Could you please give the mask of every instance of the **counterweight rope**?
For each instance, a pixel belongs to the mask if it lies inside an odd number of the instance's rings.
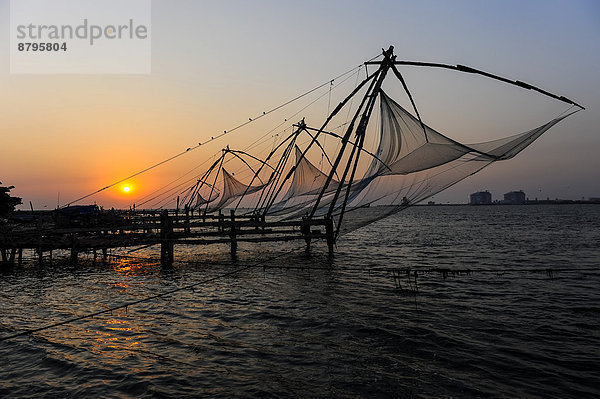
[[[144,298],[74,318],[37,328],[25,330],[8,336],[0,337],[0,342],[46,330],[78,321],[87,319],[121,309],[126,309],[131,306],[171,295],[177,292],[188,290],[193,290],[194,287],[211,282],[240,273],[251,268],[262,267],[266,269],[284,269],[331,270],[331,267],[324,268],[318,267],[272,266],[266,266],[266,263],[281,257],[292,254],[304,247],[302,246],[291,251],[279,254],[253,264],[241,267],[236,269],[201,281]],[[439,273],[445,276],[466,274],[471,275],[475,273],[487,273],[500,274],[513,272],[520,273],[546,273],[548,277],[553,278],[555,272],[600,272],[599,268],[591,268],[587,267],[577,268],[551,268],[541,269],[528,268],[524,269],[512,268],[504,268],[498,269],[488,268],[462,269],[440,268],[375,268],[347,268],[343,270],[370,271],[381,271],[411,273],[422,273],[420,274]],[[149,260],[149,258],[123,255],[110,255],[114,257],[127,258],[135,258]]]
[[[198,148],[235,131],[255,121],[280,109],[306,96],[338,79],[349,74],[362,67],[363,63],[334,78],[329,80],[306,92],[263,113],[240,124],[229,130],[226,130],[219,134],[212,137],[204,142],[201,142],[181,152],[131,175],[110,184],[102,188],[71,201],[60,207],[62,208],[66,207],[97,194],[101,192],[142,174],[184,155]],[[369,60],[369,62],[379,57],[381,55],[377,55]]]
[[[166,192],[161,192],[162,190],[181,179],[192,171],[197,169],[207,163],[209,160],[207,160],[198,165],[197,165],[184,175],[177,178],[173,181],[138,200],[143,202],[136,202],[135,204],[139,207],[144,205],[160,197],[172,195],[169,193],[197,179],[197,176],[192,177]],[[328,94],[327,91],[316,98],[308,104],[293,114],[284,119],[284,121],[279,124],[252,143],[243,150],[248,151],[261,144],[265,138],[269,139],[275,136],[267,137],[270,135],[293,118],[308,108]],[[161,200],[150,205],[154,207],[161,207],[169,201],[174,200],[174,198],[169,197],[161,199]],[[354,75],[354,73],[348,76],[332,87],[340,86]],[[146,198],[158,192],[162,193],[149,199]],[[331,91],[332,85],[330,85],[329,94]],[[358,71],[359,67],[354,69]],[[230,162],[227,159],[225,163]],[[281,133],[285,132],[286,128]]]
[[[126,309],[131,306],[171,295],[180,291],[191,290],[195,287],[237,274],[246,270],[262,266],[268,262],[287,255],[294,254],[299,248],[303,248],[303,246],[290,251],[282,253],[250,265],[244,266],[228,272],[191,284],[134,301],[125,303],[88,314],[37,328],[25,330],[8,336],[0,337],[0,342],[18,337],[27,335],[57,327],[78,321],[87,319],[121,309]]]

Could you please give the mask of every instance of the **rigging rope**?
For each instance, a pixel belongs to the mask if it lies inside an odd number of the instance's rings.
[[[423,266],[393,267],[346,267],[340,268],[340,270],[357,272],[386,271],[416,271],[420,273],[426,273],[445,272],[457,275],[467,272],[471,274],[476,273],[490,273],[494,274],[513,273],[537,273],[560,272],[589,272],[600,273],[600,269],[592,267],[580,267],[568,268],[564,267],[548,268],[516,268],[512,267],[498,269],[496,268],[460,268],[438,267]],[[312,264],[309,266],[290,266],[281,264],[270,266],[262,264],[260,267],[264,269],[301,270],[323,270],[332,271],[332,266],[323,267]],[[141,256],[136,256],[112,254],[108,257],[143,260],[144,261],[153,261],[159,265],[161,259]],[[198,261],[192,261],[178,260],[178,263],[198,264]],[[229,265],[229,263],[224,264],[219,265]],[[151,244],[155,246],[160,244]]]
[[[125,303],[81,316],[73,318],[41,327],[25,330],[8,336],[0,337],[0,342],[18,337],[27,335],[57,327],[78,321],[87,319],[121,309],[126,309],[131,306],[142,303],[165,297],[181,291],[191,290],[195,287],[243,272],[243,271],[258,267],[268,262],[284,256],[292,254],[299,249],[303,248],[304,245],[291,251],[282,253],[250,265],[244,266],[228,272],[191,284],[147,297],[138,300]]]
[[[314,88],[263,113],[240,124],[229,130],[225,130],[217,136],[213,136],[204,142],[199,142],[196,146],[189,147],[185,150],[162,161],[148,167],[127,177],[112,183],[102,188],[71,201],[61,207],[64,208],[101,192],[142,174],[184,155],[198,148],[235,131],[257,120],[282,108],[306,96],[340,78],[349,74],[362,67],[363,64],[361,64]],[[369,59],[369,62],[379,57],[378,55]]]
[[[195,287],[227,277],[231,276],[256,267],[284,269],[331,270],[331,268],[315,267],[275,266],[266,266],[266,263],[284,256],[292,254],[305,246],[302,246],[290,251],[278,254],[269,258],[250,265],[244,266],[228,272],[188,285],[170,290],[144,298],[108,308],[102,310],[41,327],[24,330],[20,332],[2,337],[0,337],[0,342],[27,335],[83,320],[87,319],[121,309],[127,309],[131,306],[142,303],[165,297],[178,292],[187,290],[191,290]],[[598,268],[583,267],[581,268],[551,268],[541,269],[529,268],[525,269],[513,268],[491,269],[493,268],[462,269],[440,268],[414,268],[407,267],[403,268],[365,268],[343,269],[345,270],[368,271],[379,271],[397,272],[402,271],[406,273],[441,273],[445,278],[449,275],[455,275],[479,273],[486,273],[501,274],[509,272],[522,273],[546,273],[548,277],[553,278],[555,272],[600,272]],[[111,255],[111,257],[124,258],[133,258],[147,260],[145,261],[153,260],[152,258],[124,255]],[[190,261],[186,263],[198,263]]]
[[[357,75],[357,82],[358,80],[360,69],[356,69],[356,71],[334,85],[330,85],[330,89],[317,97],[312,101],[302,108],[286,118],[282,122],[260,137],[244,149],[244,151],[248,151],[267,141],[270,138],[286,132],[288,128],[285,129],[276,135],[267,137],[272,133],[288,122],[290,120],[314,104],[328,94],[330,94],[332,89],[336,88],[343,84],[355,74]],[[139,207],[160,197],[171,195],[170,193],[196,179],[200,175],[196,175],[172,188],[149,199],[137,204]],[[140,199],[143,200],[153,194],[158,192],[174,183],[201,166],[207,163],[208,160],[206,160],[183,175],[173,181]],[[154,206],[161,208],[166,205],[170,201],[176,198],[167,197],[169,198],[164,198],[152,204]],[[223,163],[227,164],[232,159],[228,159]]]

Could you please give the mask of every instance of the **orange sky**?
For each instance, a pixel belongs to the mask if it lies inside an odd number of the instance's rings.
[[[394,43],[399,58],[465,64],[529,82],[572,98],[590,108],[553,129],[509,165],[495,166],[438,197],[440,201],[465,202],[469,192],[480,189],[498,190],[497,194],[520,188],[532,196],[572,198],[600,196],[597,151],[600,147],[598,115],[594,110],[600,103],[600,84],[597,78],[597,66],[600,62],[600,12],[593,2],[534,2],[522,8],[519,2],[497,2],[484,7],[475,2],[438,3],[424,2],[407,3],[401,9],[391,1],[368,7],[361,2],[295,5],[261,2],[251,7],[239,1],[221,5],[191,2],[153,1],[152,6],[152,73],[148,75],[10,75],[7,37],[0,38],[0,182],[16,186],[13,192],[40,209],[56,207],[59,193],[62,204],[96,190],[212,137],[345,71],[378,53],[381,47]],[[457,113],[442,104],[459,103],[469,95],[457,88],[447,86],[445,96],[435,94],[440,86],[417,74],[409,82],[418,94],[425,121],[471,139],[481,132],[480,142],[495,137],[495,128],[507,127],[506,135],[515,133],[510,120],[493,120],[496,111],[532,113],[532,127],[553,117],[565,107],[529,106],[530,94],[516,96],[517,105],[497,86],[482,86],[482,99],[493,88],[499,96],[480,108],[465,102],[466,112]],[[261,126],[230,135],[159,169],[127,182],[133,189],[127,194],[118,186],[82,202],[123,208],[209,158],[227,144],[243,149],[259,135]],[[8,0],[0,0],[0,25],[9,24]],[[294,29],[290,22],[299,15],[312,22],[308,28]],[[437,75],[442,83],[446,75]]]

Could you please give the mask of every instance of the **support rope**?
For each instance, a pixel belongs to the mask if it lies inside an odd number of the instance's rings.
[[[249,120],[236,126],[230,130],[226,130],[218,135],[212,137],[204,142],[200,142],[196,145],[188,148],[185,150],[162,161],[148,167],[127,177],[112,183],[102,188],[71,201],[61,207],[62,208],[67,207],[82,200],[92,196],[126,181],[182,156],[198,148],[235,131],[257,120],[282,108],[306,96],[338,79],[349,74],[362,67],[363,63],[326,82],[277,106],[253,118],[249,118]],[[378,55],[369,60],[369,62],[380,56]]]
[[[0,342],[46,330],[75,322],[81,320],[87,319],[121,309],[126,309],[137,304],[146,302],[165,297],[184,290],[191,290],[195,287],[227,277],[235,275],[249,269],[258,267],[278,258],[295,253],[296,249],[289,252],[285,252],[271,257],[253,264],[237,268],[237,269],[191,284],[147,297],[138,300],[125,303],[81,316],[73,318],[41,327],[25,330],[8,336],[0,337]]]

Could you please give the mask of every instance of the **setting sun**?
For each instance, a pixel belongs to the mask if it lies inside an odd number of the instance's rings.
[[[130,187],[129,186],[125,186],[124,188],[123,186],[123,191],[127,193],[130,191]]]

